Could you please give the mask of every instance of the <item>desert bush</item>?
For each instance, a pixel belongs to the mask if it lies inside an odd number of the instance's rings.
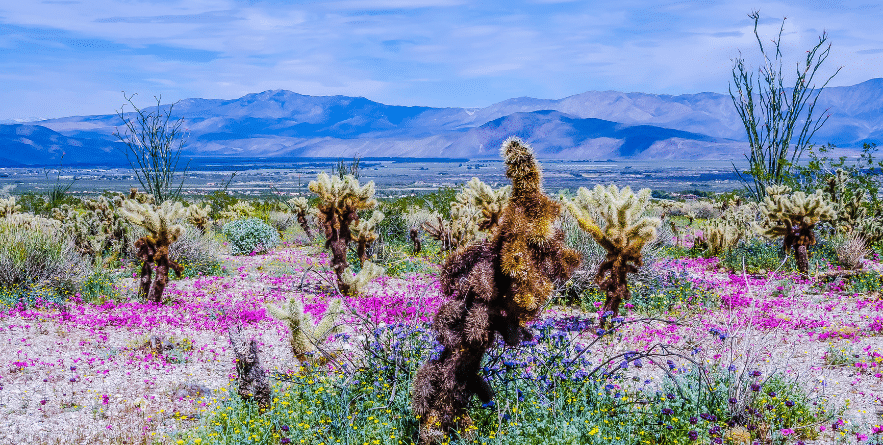
[[[836,235],[831,241],[832,247],[836,253],[839,264],[848,269],[856,269],[862,267],[862,261],[871,253],[871,249],[861,235],[856,232],[848,232],[848,233]]]
[[[32,303],[38,297],[61,301],[75,292],[91,272],[90,263],[79,254],[72,242],[54,221],[28,214],[20,214],[0,219],[0,265],[0,285],[6,298],[5,304],[14,304],[19,302]]]
[[[223,233],[227,238],[231,251],[235,255],[246,255],[254,253],[263,253],[275,247],[279,242],[279,236],[277,231],[261,220],[256,218],[248,218],[231,221],[225,224],[223,228]]]
[[[183,268],[182,276],[189,277],[222,275],[225,271],[219,254],[223,248],[213,233],[204,233],[194,226],[184,225],[184,230],[182,234],[169,248],[169,257]]]

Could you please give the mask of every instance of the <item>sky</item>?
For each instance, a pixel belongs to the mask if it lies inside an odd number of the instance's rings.
[[[843,67],[829,85],[844,86],[883,76],[883,11],[878,2],[823,0],[756,2],[737,0],[665,2],[637,0],[600,2],[553,0],[378,0],[300,1],[151,0],[0,0],[0,121],[114,113],[125,102],[123,94],[137,93],[135,104],[147,107],[160,94],[164,104],[187,98],[231,99],[266,90],[287,89],[301,94],[362,96],[385,104],[445,107],[483,107],[514,97],[561,98],[591,90],[675,94],[728,91],[734,57],[744,56],[752,67],[760,61],[749,12],[759,9],[762,19],[759,31],[765,42],[774,37],[786,16],[782,39],[787,69],[826,32],[832,47],[821,73],[830,75],[838,67]]]

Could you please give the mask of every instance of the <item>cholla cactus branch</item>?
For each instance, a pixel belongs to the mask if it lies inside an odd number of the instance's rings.
[[[659,219],[643,216],[650,197],[650,189],[644,189],[634,194],[628,186],[620,190],[614,184],[606,188],[599,185],[592,190],[581,187],[574,201],[566,201],[567,208],[577,220],[580,227],[594,238],[607,252],[606,260],[599,266],[595,281],[606,294],[604,312],[612,311],[616,317],[621,301],[630,299],[627,279],[627,273],[635,273],[642,264],[642,248],[656,237],[656,228],[662,223]],[[597,211],[604,223],[603,229],[591,216],[591,209]]]
[[[448,433],[455,430],[467,432],[471,422],[465,410],[474,394],[485,403],[493,399],[493,389],[477,374],[483,356],[494,344],[498,333],[508,345],[514,346],[533,337],[525,327],[527,322],[535,317],[549,298],[554,282],[567,280],[581,261],[578,253],[564,247],[564,233],[553,225],[560,212],[560,206],[543,193],[541,185],[541,172],[531,149],[515,137],[504,142],[502,153],[507,165],[507,175],[513,183],[511,196],[489,238],[469,245],[454,252],[445,262],[440,279],[443,293],[452,299],[441,306],[433,321],[438,340],[444,347],[439,358],[430,360],[422,366],[414,378],[412,408],[420,418],[420,443],[425,444],[441,442]]]
[[[237,394],[245,400],[255,400],[262,413],[269,410],[272,392],[266,372],[261,365],[257,343],[254,339],[244,340],[240,328],[235,326],[228,329],[228,334],[236,362],[236,367],[238,387]]]

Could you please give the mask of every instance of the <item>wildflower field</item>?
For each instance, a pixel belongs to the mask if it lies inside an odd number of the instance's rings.
[[[649,200],[649,193],[604,187],[550,200],[562,212],[548,223],[563,247],[579,254],[566,279],[548,280],[548,293],[510,329],[494,327],[483,341],[470,308],[449,316],[464,293],[449,289],[498,289],[507,282],[493,273],[455,277],[455,261],[475,246],[509,242],[504,236],[521,192],[516,171],[512,190],[491,188],[477,180],[461,189],[422,196],[380,198],[351,176],[319,177],[303,200],[250,202],[233,199],[222,208],[158,204],[142,193],[69,203],[55,213],[30,212],[7,198],[0,226],[6,241],[0,252],[0,444],[403,444],[426,443],[475,444],[748,444],[879,443],[883,437],[883,266],[875,243],[843,234],[831,199],[780,189],[764,204]],[[474,381],[486,382],[490,397],[466,384],[464,406],[445,412],[450,395],[439,391],[433,400],[418,402],[429,371],[444,375],[453,344],[480,345]],[[777,200],[823,199],[834,210],[819,215],[812,245],[795,245],[785,254],[775,232]],[[614,250],[611,232],[622,223],[604,216],[605,205],[635,220],[626,243],[639,242],[622,288],[598,278]],[[256,356],[236,356],[231,338],[237,335],[251,342]],[[459,413],[443,428],[425,418],[447,412]],[[501,314],[503,320],[532,302],[521,300]],[[478,257],[458,266],[471,271],[485,263]],[[337,192],[349,189],[345,206]]]

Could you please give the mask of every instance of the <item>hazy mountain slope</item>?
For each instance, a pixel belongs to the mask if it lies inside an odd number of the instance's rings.
[[[716,157],[727,159],[740,158],[745,148],[744,130],[728,95],[709,93],[670,95],[592,91],[556,100],[528,98],[514,98],[480,109],[389,106],[363,98],[340,96],[307,96],[284,90],[272,90],[228,100],[208,99],[185,99],[174,105],[174,117],[183,116],[189,135],[186,147],[190,155],[277,156],[350,156],[356,153],[366,156],[457,157],[493,157],[501,140],[516,134],[530,140],[544,156],[589,158],[660,156],[685,159]],[[883,79],[873,79],[854,86],[829,88],[822,93],[816,114],[831,113],[826,125],[812,139],[817,143],[832,142],[845,147],[858,147],[864,142],[883,142]],[[88,160],[117,141],[112,132],[122,123],[117,115],[69,117],[36,122],[58,134],[36,134],[20,147],[21,137],[4,138],[0,149],[18,147],[29,156],[43,156],[67,145],[77,156]],[[68,145],[59,136],[71,138]]]

